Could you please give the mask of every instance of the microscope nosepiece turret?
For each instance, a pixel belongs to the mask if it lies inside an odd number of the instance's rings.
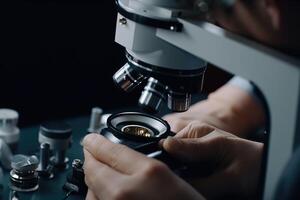
[[[155,112],[159,111],[161,103],[165,102],[172,111],[182,112],[189,109],[191,102],[191,94],[199,91],[202,86],[207,63],[200,59],[160,39],[156,33],[158,29],[167,29],[171,33],[184,34],[182,26],[178,20],[178,17],[191,16],[195,16],[199,15],[199,11],[194,9],[194,1],[154,0],[118,0],[117,4],[119,12],[117,22],[115,41],[126,48],[127,63],[113,77],[115,83],[125,91],[130,92],[138,86],[144,86],[144,89],[139,100],[139,104],[149,112]]]

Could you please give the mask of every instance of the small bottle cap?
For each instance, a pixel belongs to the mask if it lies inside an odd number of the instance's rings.
[[[19,154],[14,156],[13,157],[11,163],[11,167],[15,170],[22,172],[33,171],[37,169],[39,162],[38,158],[35,156],[28,156]]]
[[[0,109],[0,119],[3,120],[17,120],[19,117],[19,115],[17,111],[10,109],[2,108],[4,109]]]
[[[19,140],[19,135],[20,131],[18,127],[17,126],[19,116],[18,112],[15,111],[10,109],[0,109],[0,138],[4,140],[7,144],[13,144],[18,142]]]
[[[63,122],[47,122],[49,123],[45,123],[40,126],[40,134],[46,137],[54,139],[67,139],[71,137],[72,131],[71,127],[67,124]]]

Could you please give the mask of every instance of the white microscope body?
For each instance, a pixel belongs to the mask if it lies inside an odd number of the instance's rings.
[[[191,94],[197,90],[196,85],[202,85],[207,62],[210,63],[229,72],[243,77],[253,82],[260,89],[267,103],[270,117],[270,130],[266,147],[266,164],[263,199],[272,199],[280,176],[287,162],[294,150],[300,143],[299,124],[300,70],[298,61],[280,53],[234,34],[228,32],[212,24],[205,22],[205,14],[209,11],[211,4],[218,1],[206,0],[117,0],[118,14],[116,34],[116,42],[125,47],[128,63],[114,75],[114,79],[117,84],[126,91],[130,91],[143,82],[148,81],[140,98],[139,103],[151,111],[159,110],[161,102],[166,101],[169,108],[174,111],[186,111],[190,105]],[[235,2],[230,0],[222,0],[220,5],[229,7]]]

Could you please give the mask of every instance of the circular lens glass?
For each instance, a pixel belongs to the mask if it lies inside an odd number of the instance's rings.
[[[129,139],[133,141],[146,142],[156,141],[168,136],[170,132],[170,128],[166,121],[163,120],[154,116],[143,113],[133,112],[126,112],[122,113],[114,114],[108,118],[107,123],[107,127],[112,134],[117,138],[123,138]]]
[[[152,137],[155,135],[153,131],[146,127],[138,125],[129,125],[125,126],[120,130],[126,134],[130,134],[131,135],[145,137],[147,138]]]

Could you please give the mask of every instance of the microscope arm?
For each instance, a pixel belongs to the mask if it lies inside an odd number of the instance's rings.
[[[161,29],[157,29],[156,35],[161,39],[189,53],[221,68],[229,72],[243,77],[254,82],[263,94],[268,105],[270,119],[270,126],[269,141],[266,146],[267,150],[267,164],[265,173],[264,199],[272,199],[277,184],[283,169],[294,150],[300,143],[299,138],[300,134],[298,134],[300,125],[299,117],[300,73],[299,62],[285,55],[236,35],[230,33],[212,24],[197,21],[179,19],[183,26],[183,32],[179,33]]]

